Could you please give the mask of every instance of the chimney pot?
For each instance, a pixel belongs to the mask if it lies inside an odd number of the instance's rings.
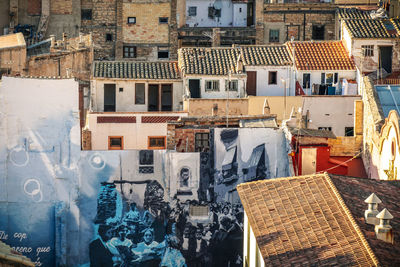
[[[368,198],[363,201],[366,203],[368,203],[368,208],[369,209],[365,210],[364,216],[367,224],[378,225],[379,223],[379,219],[375,216],[377,216],[379,212],[378,209],[378,204],[382,202],[375,193],[372,193]]]
[[[379,224],[375,226],[375,230],[376,236],[379,239],[389,243],[394,243],[394,237],[393,230],[389,223],[390,219],[393,219],[393,216],[385,207],[376,217],[381,220]]]

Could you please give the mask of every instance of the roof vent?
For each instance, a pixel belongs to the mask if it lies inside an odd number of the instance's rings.
[[[376,216],[379,220],[380,218],[380,222],[379,224],[375,226],[375,230],[376,236],[379,239],[392,244],[394,243],[394,239],[393,230],[389,223],[390,219],[393,219],[393,217],[389,211],[385,208]]]
[[[363,201],[366,203],[368,203],[368,208],[369,209],[365,210],[364,216],[366,221],[366,223],[376,225],[380,224],[379,223],[379,219],[377,218],[376,217],[379,212],[378,209],[378,204],[382,203],[382,201],[377,197],[375,193],[372,193],[368,198]]]

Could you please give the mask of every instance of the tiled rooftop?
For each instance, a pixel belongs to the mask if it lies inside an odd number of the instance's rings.
[[[349,55],[342,42],[340,41],[320,41],[316,42],[310,41],[305,41],[303,42],[287,42],[286,44],[291,54],[295,53],[295,60],[296,66],[298,70],[355,70],[355,64],[353,60]]]
[[[324,130],[313,129],[303,128],[289,128],[290,133],[295,136],[300,136],[315,137],[319,137],[336,139],[336,137],[333,133],[332,131]]]
[[[339,8],[337,12],[339,19],[369,19],[371,18],[370,13],[370,11],[361,10],[356,8]]]
[[[13,47],[24,46],[26,45],[23,34],[21,33],[15,33],[17,34],[12,34],[4,35],[0,36],[0,49],[9,48]]]
[[[136,79],[180,79],[180,76],[178,68],[177,62],[131,62],[123,61],[119,62],[115,61],[112,62],[108,61],[94,61],[93,77],[107,78]]]
[[[255,236],[266,266],[374,266],[378,264],[377,259],[367,242],[360,229],[327,173],[307,176],[272,179],[240,184],[237,189]]]
[[[271,65],[278,66],[291,64],[290,58],[285,46],[248,46],[225,48],[181,48],[179,51],[179,65],[181,69],[184,69],[186,74],[222,75],[227,75],[229,70],[233,73],[236,73],[236,66],[239,55],[240,55],[244,66],[249,65],[253,66],[262,65],[262,66]]]
[[[332,181],[340,193],[347,207],[348,207],[367,240],[382,266],[400,266],[400,204],[399,200],[400,192],[400,181],[389,181],[369,179],[355,178],[334,175],[330,175]],[[364,215],[364,211],[367,207],[367,204],[363,202],[371,193],[375,193],[383,202],[377,206],[379,211],[387,208],[394,217],[390,222],[394,233],[394,244],[387,243],[376,238],[374,231],[374,226],[365,223]]]
[[[400,38],[400,32],[399,23],[400,19],[350,19],[348,20],[344,20],[345,27],[349,30],[350,34],[353,38],[362,38],[366,39],[381,38]]]

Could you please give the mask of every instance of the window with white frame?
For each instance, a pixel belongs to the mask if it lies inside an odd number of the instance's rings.
[[[311,77],[310,73],[303,73],[303,89],[309,89],[310,87],[310,75]]]
[[[370,57],[374,56],[374,45],[365,45],[361,46],[362,51],[362,55],[365,57]]]
[[[205,83],[205,91],[219,91],[219,80],[206,80]]]
[[[226,83],[225,81],[226,86],[225,90],[228,91],[228,90],[231,91],[238,91],[238,80],[230,80],[232,81],[226,80]]]

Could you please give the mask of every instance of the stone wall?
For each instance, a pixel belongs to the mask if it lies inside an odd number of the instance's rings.
[[[71,0],[52,0],[50,6],[50,12],[53,14],[72,14],[72,7],[73,1]]]
[[[304,4],[292,3],[287,3],[283,4],[264,4],[264,43],[269,43],[269,30],[279,30],[279,43],[283,43],[291,39],[291,36],[294,36],[295,40],[312,40],[313,25],[324,26],[324,40],[333,40],[336,38],[335,33],[335,7],[333,4],[323,3],[310,3]]]
[[[115,44],[119,37],[117,35],[117,6],[118,2],[123,0],[105,0],[89,1],[85,0],[87,1],[82,1],[82,9],[92,9],[92,20],[82,20],[81,31],[88,33],[92,32],[93,40],[95,46],[94,51],[94,55],[95,59],[107,59],[111,60],[115,58]],[[111,37],[111,41],[107,41],[107,36]]]
[[[167,138],[168,149],[175,150],[178,152],[195,152],[195,139],[196,133],[208,133],[211,131],[208,129],[198,129],[194,128],[190,129],[184,128],[174,128],[173,133],[174,131],[174,134],[168,135]],[[171,126],[171,130],[174,125],[168,125]]]
[[[12,48],[8,49],[4,49],[0,50],[0,71],[4,73],[8,73],[11,75],[19,75],[23,74],[26,66],[26,47],[24,46],[22,47]]]

